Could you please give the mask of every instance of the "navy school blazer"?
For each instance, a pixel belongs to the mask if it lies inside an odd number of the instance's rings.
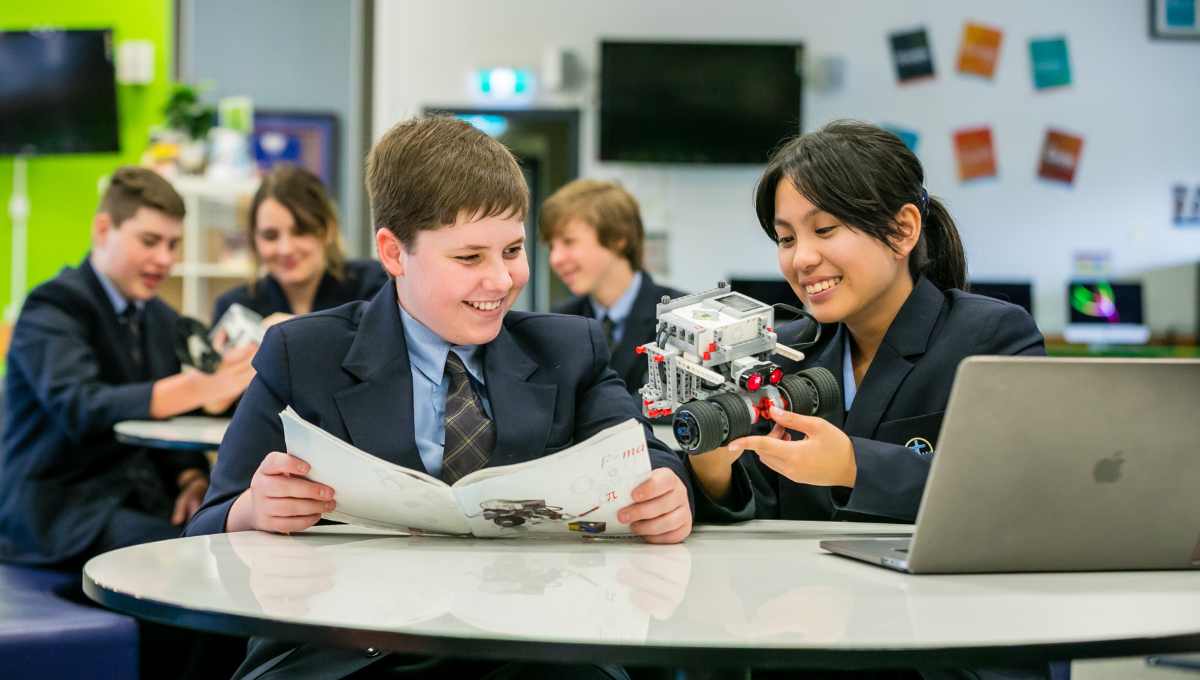
[[[124,469],[131,465],[154,466],[163,477],[167,488],[174,489],[174,477],[187,468],[208,469],[203,454],[151,452],[117,442],[112,427],[126,419],[148,419],[153,381],[179,373],[180,366],[174,352],[175,312],[157,297],[144,303],[143,332],[149,380],[144,380],[136,371],[128,350],[129,339],[87,257],[77,268],[65,268],[53,279],[35,288],[27,297],[15,327],[7,359],[4,444],[0,459],[0,559],[31,564],[53,564],[83,556],[134,486]]]
[[[369,300],[388,280],[388,275],[379,262],[371,259],[345,261],[344,275],[340,280],[327,271],[318,286],[313,302],[312,311],[320,311],[358,300]],[[253,293],[247,283],[236,287],[221,295],[215,303],[211,321],[215,324],[232,304],[238,303],[265,317],[275,313],[293,314],[292,309],[281,287],[273,277],[268,275],[260,278],[255,284]]]
[[[186,528],[187,535],[223,532],[230,505],[249,486],[252,476],[267,452],[286,450],[279,412],[290,404],[300,416],[362,450],[399,465],[425,471],[415,443],[411,370],[394,283],[389,282],[369,302],[356,302],[283,322],[270,329],[253,361],[257,374],[240,402],[220,448],[207,497]],[[655,438],[637,406],[609,365],[601,328],[597,321],[550,314],[508,312],[499,335],[485,346],[483,362],[486,384],[497,432],[489,467],[517,463],[553,453],[629,418],[638,418],[645,427],[652,467],[672,468],[691,493],[690,478],[680,457]]]
[[[641,397],[638,392],[647,380],[647,357],[634,353],[636,347],[654,340],[657,323],[656,308],[663,296],[674,298],[686,295],[681,291],[655,283],[648,272],[642,271],[642,281],[625,324],[621,339],[611,350],[610,365],[622,380],[630,394],[640,401]],[[555,308],[553,312],[594,318],[594,309],[588,296],[577,296]]]
[[[922,276],[890,327],[859,387],[848,415],[841,407],[835,421],[852,440],[857,466],[856,486],[852,489],[794,483],[762,464],[753,452],[746,453],[735,463],[729,497],[717,503],[697,487],[697,521],[732,522],[758,518],[775,518],[804,520],[915,521],[955,373],[960,362],[970,355],[1045,355],[1044,341],[1031,316],[1019,306],[955,289],[941,290]],[[819,365],[831,371],[843,390],[843,351],[849,333],[841,323],[824,325],[819,343],[806,351],[807,359],[799,364],[784,361],[781,365],[787,373]],[[791,344],[799,335],[803,322],[782,326],[779,340]],[[933,448],[909,447],[916,437],[926,440]]]

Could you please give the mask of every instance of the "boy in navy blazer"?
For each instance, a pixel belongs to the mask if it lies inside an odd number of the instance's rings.
[[[611,365],[635,399],[647,378],[647,361],[634,351],[636,347],[653,340],[657,324],[656,307],[663,297],[680,297],[684,292],[658,284],[643,268],[644,231],[636,199],[616,182],[580,178],[565,185],[545,200],[539,218],[540,237],[550,245],[549,264],[575,297],[554,308],[554,312],[594,318],[602,322],[611,354]]]
[[[154,452],[116,442],[112,426],[121,420],[171,417],[208,405],[217,410],[240,394],[253,376],[249,348],[231,353],[216,373],[182,372],[174,353],[175,312],[155,295],[171,268],[182,234],[183,201],[167,181],[146,168],[122,167],[115,171],[92,223],[92,250],[77,268],[68,268],[30,293],[17,320],[7,360],[4,444],[0,465],[0,560],[38,565],[72,565],[114,548],[178,536],[183,524],[199,504],[208,485],[208,465],[204,455]]]
[[[302,417],[373,455],[452,481],[480,467],[514,463],[550,454],[629,418],[639,418],[639,409],[610,368],[601,328],[594,320],[508,311],[529,277],[523,221],[528,208],[528,191],[516,161],[504,146],[462,121],[441,117],[415,119],[397,124],[375,145],[368,159],[368,183],[380,260],[393,279],[375,297],[273,326],[253,362],[259,373],[242,399],[223,442],[209,493],[187,529],[190,534],[256,529],[286,533],[304,530],[337,505],[337,490],[305,479],[306,463],[287,454],[278,412],[290,404]],[[647,542],[680,542],[690,533],[692,518],[689,478],[680,459],[655,439],[646,427],[653,471],[620,514]],[[343,677],[369,666],[382,669],[395,661],[361,652],[255,639],[240,673],[261,677]],[[569,668],[576,677],[612,677],[620,669]],[[467,671],[447,660],[428,672],[441,676]]]

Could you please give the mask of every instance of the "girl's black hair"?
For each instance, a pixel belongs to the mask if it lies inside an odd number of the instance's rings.
[[[964,250],[955,223],[943,203],[925,193],[923,168],[918,159],[897,136],[876,126],[856,121],[841,120],[830,123],[819,130],[786,141],[773,154],[756,188],[755,196],[756,210],[761,226],[772,240],[778,240],[774,225],[776,188],[784,177],[816,208],[833,216],[851,228],[870,235],[894,250],[900,232],[894,217],[904,205],[911,203],[920,210],[922,217],[921,237],[909,258],[909,271],[914,280],[923,275],[941,289],[966,288],[966,263]]]

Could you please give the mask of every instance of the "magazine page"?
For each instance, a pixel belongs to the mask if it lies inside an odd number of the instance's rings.
[[[643,427],[637,420],[629,419],[563,451],[517,465],[486,469],[465,477],[457,482],[453,491],[474,535],[489,537],[518,537],[525,534],[568,534],[602,536],[626,536],[631,534],[629,526],[617,521],[617,511],[631,502],[630,491],[649,477],[651,470]]]
[[[308,478],[334,488],[337,510],[323,515],[325,519],[376,528],[456,534],[467,534],[470,530],[449,487],[445,483],[422,472],[396,465],[358,449],[303,419],[289,406],[279,414],[283,425],[288,452],[306,461],[311,467]]]

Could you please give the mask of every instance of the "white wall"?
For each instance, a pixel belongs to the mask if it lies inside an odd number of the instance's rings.
[[[802,41],[810,59],[832,56],[845,58],[845,84],[835,92],[805,92],[804,130],[842,116],[896,124],[917,130],[930,193],[944,198],[960,223],[972,275],[978,278],[1022,278],[1034,280],[1038,322],[1049,333],[1061,328],[1066,317],[1061,294],[1076,250],[1110,250],[1115,273],[1134,275],[1149,268],[1200,260],[1200,229],[1173,229],[1170,224],[1170,183],[1200,178],[1200,42],[1150,41],[1145,0],[1089,0],[1088,4],[1024,0],[1004,4],[982,0],[872,1],[760,0],[606,1],[526,0],[519,2],[380,0],[376,8],[374,134],[429,104],[474,105],[467,74],[480,67],[507,65],[537,68],[547,45],[562,45],[578,54],[591,74],[584,89],[576,94],[539,96],[533,106],[578,106],[584,111],[582,174],[621,179],[641,200],[648,229],[670,231],[671,283],[686,289],[703,289],[728,273],[777,274],[774,250],[756,225],[751,196],[760,167],[639,166],[596,162],[596,69],[601,38]],[[951,147],[952,130],[976,124],[992,124],[1000,177],[967,185],[958,183]],[[898,87],[886,37],[891,31],[920,25],[929,27],[938,74],[934,81]],[[965,20],[976,20],[1005,30],[995,81],[960,75],[953,68]],[[1053,126],[1086,136],[1074,189],[1037,180],[1034,171],[1046,127]],[[1066,34],[1074,83],[1065,89],[1035,92],[1030,74],[1028,39]],[[1154,326],[1195,325],[1194,291],[1163,303],[1163,290],[1148,290]]]

